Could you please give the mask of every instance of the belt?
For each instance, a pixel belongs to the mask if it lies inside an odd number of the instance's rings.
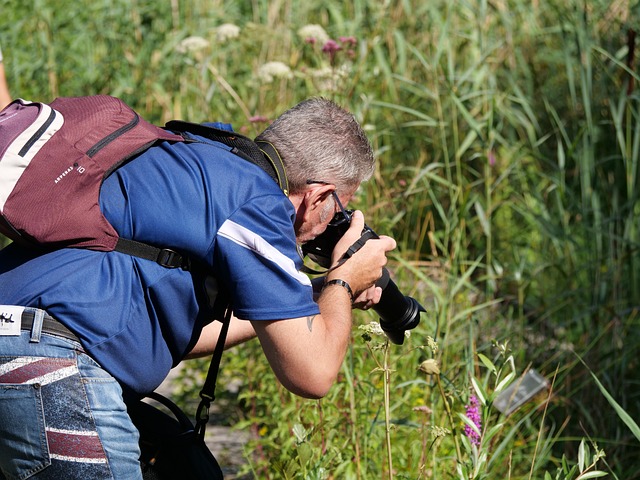
[[[66,327],[58,321],[49,315],[45,313],[42,326],[42,333],[50,334],[60,336],[79,343],[78,337]],[[21,330],[31,330],[35,315],[34,311],[25,311],[22,312],[21,321]]]

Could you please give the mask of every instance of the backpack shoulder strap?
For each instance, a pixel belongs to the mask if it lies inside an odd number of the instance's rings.
[[[216,128],[212,126],[203,124],[199,124],[176,120],[171,120],[165,126],[168,130],[181,133],[191,133],[230,146],[233,153],[247,161],[255,164],[261,168],[273,178],[287,196],[289,193],[289,189],[288,182],[283,161],[274,146],[267,142],[255,142],[247,137],[232,131]]]
[[[192,263],[189,257],[169,248],[161,248],[145,243],[130,239],[119,237],[115,246],[114,250],[118,252],[153,261],[165,268],[180,268],[187,271],[191,270]]]
[[[278,151],[270,142],[264,141],[256,141],[256,143],[265,157],[269,162],[276,175],[275,179],[285,194],[285,195],[289,196],[289,186],[284,163]]]

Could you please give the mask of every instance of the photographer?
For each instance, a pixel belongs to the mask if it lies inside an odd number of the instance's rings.
[[[380,299],[380,289],[373,285],[382,274],[387,252],[396,247],[393,238],[370,239],[346,261],[330,271],[316,301],[309,277],[299,272],[303,265],[298,246],[317,237],[375,169],[371,145],[353,116],[332,102],[320,98],[306,100],[283,114],[257,138],[274,146],[284,163],[289,187],[286,193],[261,168],[234,155],[227,146],[196,135],[185,143],[160,143],[114,171],[103,183],[100,193],[100,209],[122,237],[158,245],[168,245],[188,255],[195,267],[190,270],[166,268],[150,261],[117,252],[99,252],[76,248],[36,251],[12,244],[0,252],[0,311],[4,317],[23,321],[18,336],[0,336],[0,385],[0,477],[51,479],[140,479],[139,453],[136,430],[126,410],[126,400],[154,390],[183,358],[210,353],[215,345],[224,308],[230,304],[234,313],[226,346],[257,336],[267,359],[280,382],[293,393],[310,398],[323,397],[335,381],[346,352],[352,325],[352,306],[371,307]],[[364,226],[362,212],[354,212],[349,228],[333,249],[332,258],[335,264],[360,236]]]

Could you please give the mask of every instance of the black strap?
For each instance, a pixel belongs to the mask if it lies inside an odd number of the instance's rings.
[[[255,164],[261,168],[272,177],[284,192],[288,196],[288,183],[282,159],[273,145],[267,142],[255,142],[247,137],[232,131],[216,128],[212,126],[177,120],[173,120],[166,123],[165,128],[178,133],[191,133],[215,141],[222,143],[231,147],[233,153],[247,161]]]
[[[115,250],[122,253],[153,261],[166,268],[181,268],[184,270],[190,270],[191,266],[190,260],[187,256],[183,255],[176,251],[169,248],[160,248],[144,243],[129,239],[122,238],[118,238]]]
[[[361,237],[351,245],[335,265],[323,271],[314,270],[304,265],[300,270],[303,272],[316,275],[325,275],[341,266],[359,250],[363,247],[367,240],[379,238],[377,234],[371,229],[368,228],[363,231]],[[316,256],[309,252],[307,254],[311,259],[324,266],[322,262],[318,260]]]
[[[270,162],[271,166],[275,172],[277,177],[276,181],[286,195],[289,196],[289,186],[284,163],[278,151],[270,142],[258,140],[256,142],[264,156]]]
[[[228,307],[224,318],[223,323],[212,357],[208,372],[200,393],[201,400],[197,409],[196,418],[195,433],[203,438],[205,434],[206,428],[209,418],[209,412],[210,406],[215,398],[215,388],[222,356],[224,349],[232,312],[230,307]]]

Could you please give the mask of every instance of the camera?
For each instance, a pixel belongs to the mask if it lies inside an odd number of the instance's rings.
[[[389,271],[385,268],[382,276],[375,284],[382,288],[382,295],[379,303],[372,308],[380,317],[380,326],[392,343],[402,345],[404,341],[405,331],[415,328],[420,322],[420,313],[426,311],[414,298],[404,295],[390,278]],[[341,211],[336,214],[324,232],[313,240],[302,245],[302,252],[319,265],[325,268],[331,268],[331,255],[336,244],[348,229],[351,221],[352,210],[346,210],[339,204]],[[369,227],[365,225],[360,238],[348,250],[345,255],[346,259],[354,254],[367,240],[379,238],[377,234]]]

